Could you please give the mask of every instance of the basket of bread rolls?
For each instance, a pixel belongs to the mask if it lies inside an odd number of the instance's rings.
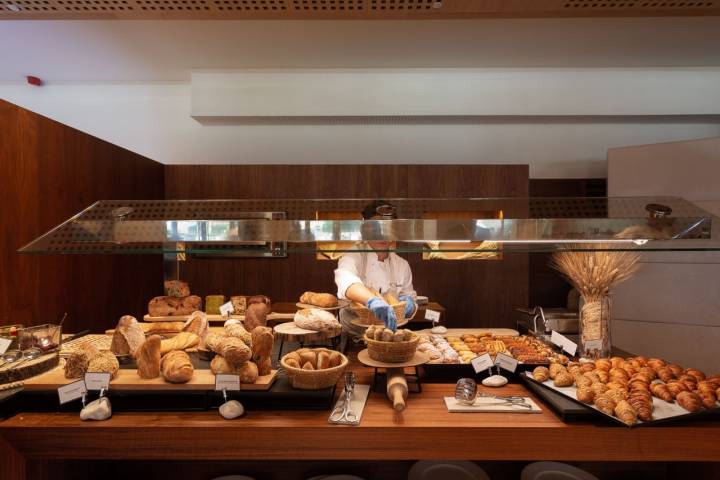
[[[366,306],[358,302],[353,302],[349,307],[352,312],[356,315],[359,322],[364,325],[382,325],[384,324],[382,320],[377,318]],[[398,323],[402,322],[406,319],[405,314],[405,309],[407,302],[401,301],[395,296],[391,294],[380,295],[378,292],[373,292],[375,293],[383,298],[394,310]],[[412,316],[406,318],[408,319],[413,318],[415,311]]]
[[[280,362],[281,366],[285,369],[291,381],[293,388],[305,390],[318,390],[334,386],[342,376],[349,363],[347,357],[339,352],[323,348],[302,348],[282,356]]]
[[[371,325],[366,331],[364,339],[368,347],[368,354],[371,359],[387,363],[403,363],[412,359],[415,354],[419,342],[419,338],[414,332],[404,329],[399,329],[394,332],[391,330],[381,325]]]

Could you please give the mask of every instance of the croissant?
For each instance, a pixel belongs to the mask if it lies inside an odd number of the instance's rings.
[[[605,394],[595,395],[594,403],[595,407],[602,412],[609,415],[613,415],[617,402]]]
[[[615,377],[619,377],[624,378],[629,381],[630,375],[624,368],[618,367],[614,367],[609,370],[609,374],[611,378]]]
[[[678,381],[674,380],[665,384],[667,388],[673,396],[677,398],[678,394],[685,391],[689,391],[686,385]]]
[[[589,386],[585,386],[577,388],[576,395],[577,400],[587,404],[592,404],[594,400],[595,396],[595,391]]]
[[[666,366],[666,364],[663,360],[655,358],[650,358],[652,359],[647,360],[647,366],[651,368],[656,372],[660,369]]]
[[[677,403],[683,408],[689,412],[694,413],[700,411],[703,407],[703,403],[701,398],[696,394],[692,392],[687,391],[679,392],[676,398]]]
[[[600,376],[594,371],[590,372],[584,372],[583,376],[591,380],[592,384],[593,383],[601,382]]]
[[[628,392],[626,390],[622,389],[609,389],[605,394],[607,397],[612,398],[615,402],[619,402],[622,400],[626,400],[628,396]]]
[[[621,368],[626,371],[629,375],[631,375],[635,373],[639,370],[640,366],[639,363],[631,361],[623,361],[619,366],[619,368]]]
[[[645,367],[647,364],[648,360],[646,357],[642,356],[638,356],[633,358],[641,365],[641,367]]]
[[[681,383],[686,386],[688,390],[692,391],[696,389],[697,388],[697,384],[693,377],[687,376],[685,376],[686,378],[677,379],[677,382]]]
[[[554,385],[558,387],[565,387],[573,385],[574,379],[571,374],[566,371],[562,371],[557,374],[554,379]]]
[[[547,367],[542,366],[538,366],[533,370],[532,375],[535,380],[539,382],[544,382],[550,378],[550,372]]]
[[[628,387],[630,391],[649,391],[649,383],[642,380],[633,380],[629,383]]]
[[[550,378],[554,379],[558,373],[563,372],[567,372],[567,371],[566,367],[558,363],[552,363],[551,365],[550,363],[549,374]]]
[[[580,365],[576,364],[572,364],[574,365],[569,365],[567,368],[568,372],[572,374],[573,375],[580,374],[582,373]]]
[[[666,366],[671,370],[675,377],[678,377],[683,374],[684,369],[680,366],[676,364],[670,364]]]
[[[633,375],[630,380],[639,379],[647,383],[651,382],[657,377],[654,371],[646,367],[644,367]]]
[[[580,365],[580,368],[581,372],[590,372],[594,370],[595,370],[595,366],[594,362],[588,362]]]
[[[589,387],[594,383],[591,379],[583,375],[579,375],[575,377],[575,384],[578,388]]]
[[[627,402],[636,410],[638,418],[643,421],[648,421],[652,420],[652,412],[653,410],[652,397],[649,396],[632,394],[628,397]]]
[[[626,389],[627,385],[627,382],[621,382],[611,381],[606,383],[608,389]]]
[[[702,392],[697,390],[696,394],[700,397],[705,408],[709,409],[716,407],[717,402],[718,400],[714,392],[710,391]]]
[[[687,368],[684,372],[685,374],[690,375],[696,378],[697,381],[700,381],[705,380],[706,376],[705,373],[697,369],[693,368]]]
[[[609,359],[605,358],[602,358],[595,361],[595,368],[598,370],[602,370],[608,372],[612,366],[612,365]]]
[[[674,396],[665,384],[658,382],[654,382],[650,384],[650,389],[652,393],[655,397],[659,398],[667,402],[674,402]]]
[[[610,377],[609,376],[608,372],[604,370],[598,370],[596,369],[593,373],[598,376],[600,382],[606,383],[608,382]]]
[[[591,388],[594,392],[596,396],[599,395],[606,393],[608,391],[608,387],[605,384],[601,383],[595,383],[591,385]]]
[[[622,400],[618,402],[614,410],[615,415],[624,423],[629,426],[634,425],[637,421],[638,413],[626,400]]]
[[[706,380],[708,379],[700,381],[697,383],[697,388],[700,389],[706,390],[710,390],[714,391],[720,388],[720,383],[717,382],[713,380]]]
[[[668,383],[667,382],[675,378],[675,376],[671,369],[668,367],[661,367],[657,372],[658,378],[664,382]]]
[[[614,356],[609,359],[612,367],[618,367],[624,360],[623,358],[616,356]]]

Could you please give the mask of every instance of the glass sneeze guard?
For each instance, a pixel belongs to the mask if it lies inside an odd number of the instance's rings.
[[[587,250],[720,251],[719,223],[717,218],[689,202],[677,197],[587,198],[390,199],[386,200],[397,208],[398,220],[362,220],[346,219],[351,214],[358,214],[371,199],[188,200],[107,200],[99,201],[20,249],[21,253],[92,254],[118,253],[123,254],[185,253],[191,255],[231,255],[238,252],[254,256],[282,256],[281,248],[289,252],[320,252],[327,248],[360,250],[370,248],[367,242],[388,242],[387,250],[403,252],[494,250],[528,252],[549,252],[561,249]],[[344,219],[327,219],[333,214]]]

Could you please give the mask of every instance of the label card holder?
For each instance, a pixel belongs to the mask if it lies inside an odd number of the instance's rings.
[[[12,340],[10,339],[4,338],[0,338],[0,355],[4,354],[8,349],[12,342]]]
[[[498,353],[495,358],[495,365],[508,371],[512,373],[516,371],[518,364],[518,360],[506,354],[502,353]]]
[[[87,394],[87,389],[84,380],[79,380],[63,386],[57,388],[60,406],[61,405],[81,398]]]
[[[227,374],[217,374],[215,378],[215,391],[221,391],[225,390],[228,391],[240,391],[240,379],[239,375]]]
[[[577,349],[577,344],[554,330],[552,330],[550,341],[554,344],[559,347],[566,352],[571,356],[575,356]]]
[[[232,304],[232,301],[229,301],[219,307],[219,309],[221,316],[229,316],[234,313],[234,308]]]
[[[107,390],[110,388],[110,384],[111,374],[106,372],[86,372],[84,379],[85,386],[88,391],[98,391]]]
[[[425,319],[428,320],[432,321],[434,323],[438,323],[440,320],[440,312],[434,310],[428,309],[425,312]]]
[[[485,353],[472,359],[471,363],[475,371],[475,373],[479,373],[483,371],[491,369],[494,363],[489,353]]]

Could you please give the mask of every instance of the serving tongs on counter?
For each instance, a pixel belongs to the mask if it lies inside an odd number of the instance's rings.
[[[508,405],[514,407],[532,409],[532,405],[528,403],[526,398],[521,396],[501,396],[489,394],[478,392],[476,399],[477,398],[482,398],[493,399],[497,402],[482,402],[483,405]]]
[[[456,383],[455,396],[455,400],[462,405],[471,406],[476,405],[478,398],[493,399],[497,401],[491,402],[483,401],[481,405],[496,405],[532,409],[532,405],[528,402],[526,398],[521,396],[502,396],[480,392],[474,379],[468,378],[462,378]]]
[[[352,372],[346,372],[345,377],[345,384],[343,392],[344,397],[343,401],[334,408],[328,420],[332,424],[336,424],[355,425],[359,424],[359,417],[351,408],[351,403],[353,399],[353,395],[355,386],[355,374]]]

